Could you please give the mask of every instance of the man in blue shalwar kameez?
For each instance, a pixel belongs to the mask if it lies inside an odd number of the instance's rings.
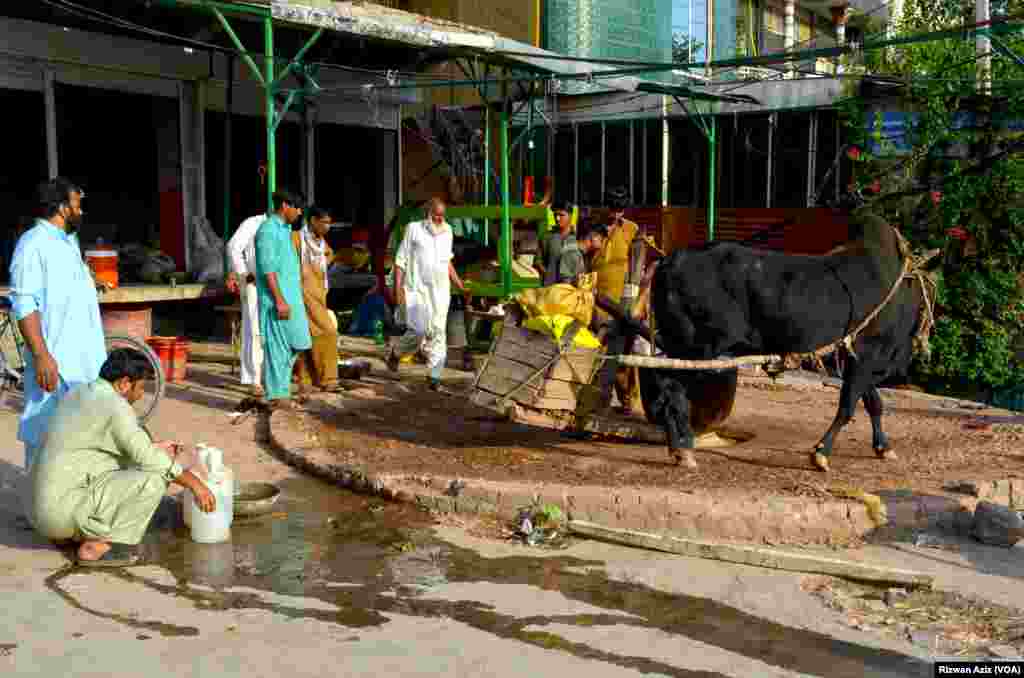
[[[292,225],[302,214],[302,199],[289,191],[279,191],[272,196],[274,211],[261,226],[256,236],[256,272],[261,336],[264,348],[263,384],[266,399],[276,406],[285,406],[290,403],[293,366],[298,354],[313,347],[302,292],[301,271],[299,258],[292,241]]]
[[[44,443],[50,419],[60,399],[76,386],[95,382],[106,357],[105,339],[101,322],[95,282],[82,256],[75,233],[83,215],[81,207],[83,191],[64,178],[56,178],[39,185],[39,204],[46,219],[39,219],[19,240],[10,266],[12,311],[25,341],[25,403],[18,430],[18,439],[25,444],[25,468],[29,468]]]

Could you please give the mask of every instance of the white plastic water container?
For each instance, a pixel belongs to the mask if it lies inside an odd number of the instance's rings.
[[[221,476],[226,487],[230,495],[230,500],[226,502],[228,514],[228,525],[233,524],[233,518],[234,496],[237,492],[237,486],[231,469],[225,466],[221,468]],[[185,490],[183,494],[183,518],[186,526],[191,528],[193,513],[202,513],[195,504],[194,495],[191,490]],[[209,487],[210,484],[207,478],[203,478]],[[220,507],[220,501],[218,498],[218,510]],[[211,493],[214,490],[211,486]]]
[[[233,472],[223,465],[223,452],[216,448],[200,445],[198,449],[202,464],[209,471],[205,483],[215,498],[216,504],[215,510],[210,513],[203,513],[195,504],[195,498],[191,491],[187,492],[186,520],[190,525],[192,541],[205,544],[220,543],[230,540],[230,529],[233,518],[233,506],[235,490]]]

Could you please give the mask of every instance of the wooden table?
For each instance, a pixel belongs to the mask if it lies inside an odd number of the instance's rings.
[[[106,334],[128,336],[144,341],[152,335],[153,327],[152,314],[155,304],[159,303],[218,298],[227,294],[223,286],[211,284],[163,284],[159,285],[141,284],[125,284],[114,289],[101,292],[98,297],[103,327]]]

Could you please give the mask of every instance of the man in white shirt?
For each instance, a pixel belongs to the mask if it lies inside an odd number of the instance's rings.
[[[395,259],[395,296],[399,306],[404,307],[407,331],[392,347],[387,358],[388,369],[398,372],[401,356],[414,353],[422,348],[426,354],[430,371],[428,383],[432,390],[440,390],[440,378],[447,354],[446,326],[451,294],[449,283],[453,282],[465,294],[467,289],[453,266],[453,233],[445,218],[446,206],[438,197],[428,201],[425,220],[408,223]]]
[[[254,396],[262,397],[263,393],[262,385],[263,347],[261,339],[255,271],[255,238],[260,227],[267,219],[266,213],[245,219],[227,243],[227,248],[232,269],[227,278],[228,290],[240,295],[242,322],[241,372],[241,384],[250,386]]]

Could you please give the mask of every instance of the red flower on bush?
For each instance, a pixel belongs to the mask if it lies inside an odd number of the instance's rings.
[[[859,160],[861,156],[861,149],[856,146],[850,146],[847,151],[847,156],[850,160],[855,161]]]
[[[958,226],[948,229],[946,232],[947,235],[951,237],[962,241],[968,239],[968,234],[966,230]]]
[[[938,206],[942,199],[942,195],[941,191],[931,191],[930,194],[931,199],[934,205]]]

